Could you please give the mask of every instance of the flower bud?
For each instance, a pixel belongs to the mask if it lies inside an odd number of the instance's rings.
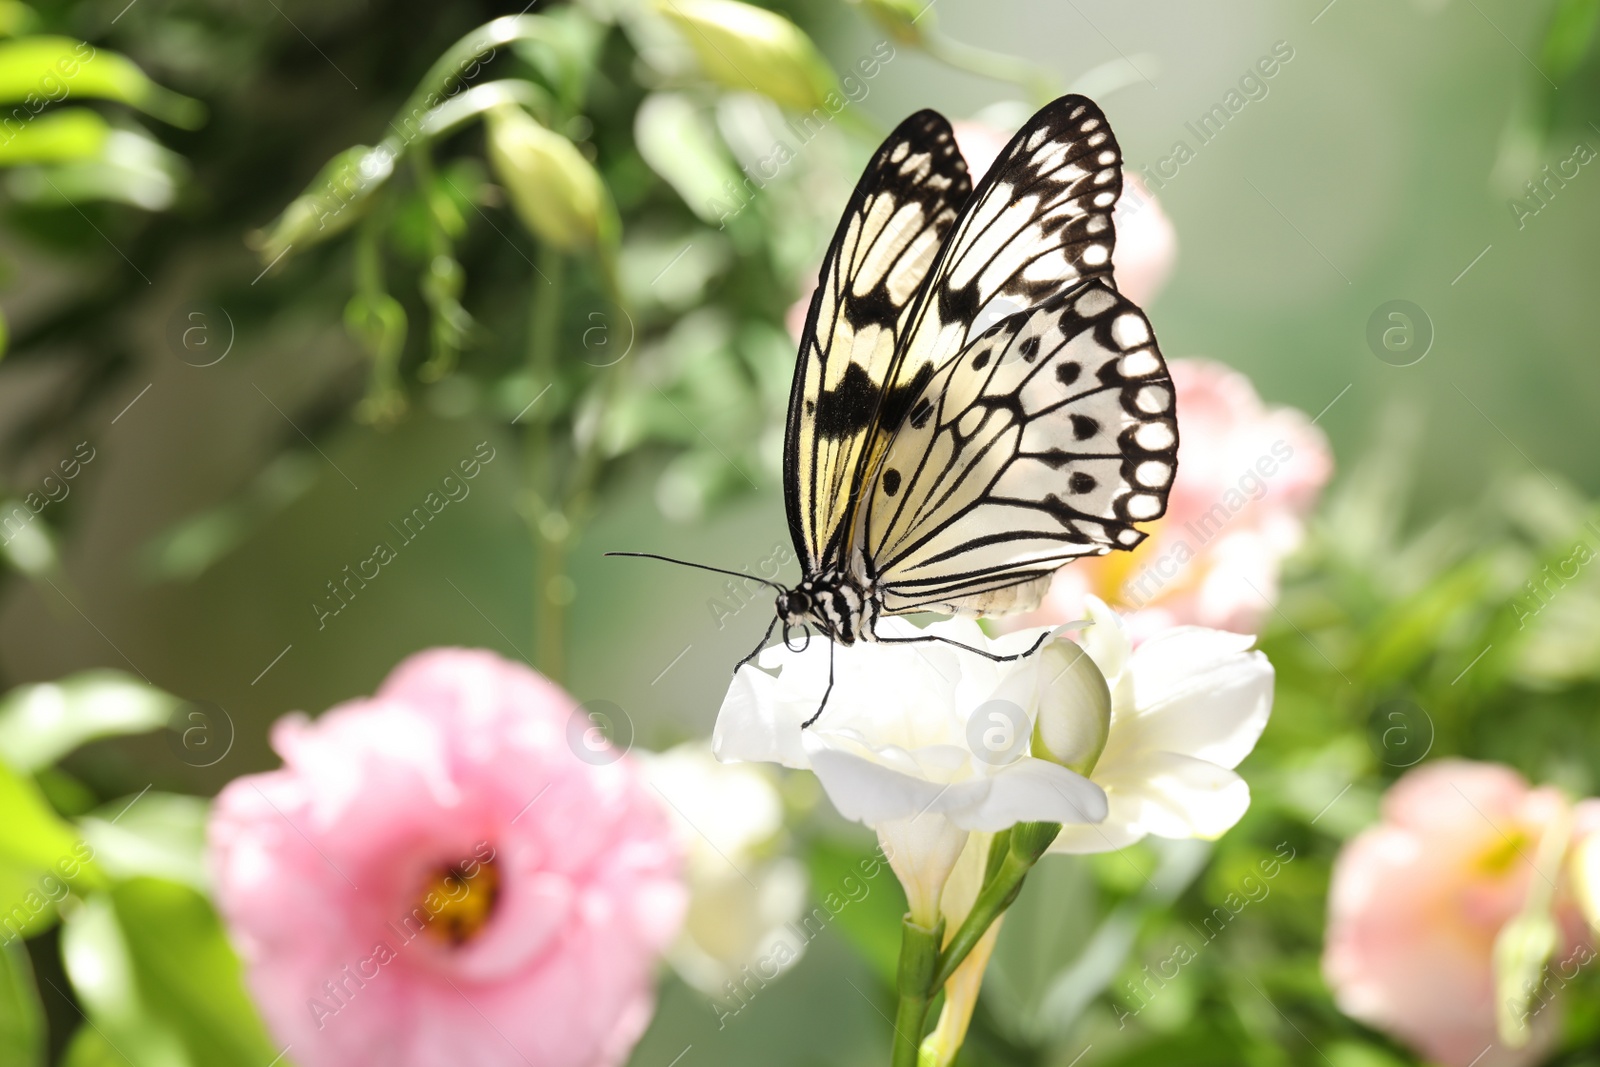
[[[874,22],[897,42],[912,45],[922,42],[925,29],[931,28],[934,16],[931,10],[933,5],[925,0],[850,0],[864,9]]]
[[[488,142],[490,162],[521,221],[537,238],[567,252],[595,247],[614,238],[616,233],[615,210],[600,174],[568,138],[541,125],[519,107],[507,104],[489,111]]]
[[[790,21],[776,13],[734,0],[658,0],[657,10],[679,26],[708,78],[728,88],[758,92],[782,106],[808,112],[824,105],[825,98],[837,91],[832,71],[807,35]]]
[[[1530,1037],[1529,1010],[1547,961],[1556,950],[1560,936],[1555,922],[1546,908],[1538,911],[1526,911],[1507,922],[1496,938],[1493,951],[1497,1025],[1501,1043],[1512,1049],[1525,1047]]]
[[[305,248],[339,234],[364,215],[372,193],[386,181],[393,171],[394,153],[388,146],[369,147],[357,144],[333,157],[304,191],[267,227],[252,236],[252,241],[263,260],[273,263],[293,246]]]
[[[1575,846],[1570,859],[1574,891],[1584,915],[1593,930],[1600,937],[1600,833],[1590,833]]]
[[[1033,756],[1055,762],[1087,777],[1104,749],[1110,726],[1111,696],[1107,682],[1092,658],[1078,644],[1059,638],[1048,644],[1040,651],[1041,691],[1030,751]]]

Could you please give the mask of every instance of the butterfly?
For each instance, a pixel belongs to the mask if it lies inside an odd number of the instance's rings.
[[[1113,211],[1122,189],[1121,151],[1102,111],[1086,97],[1067,94],[1044,107],[1019,130],[975,189],[948,120],[931,109],[907,117],[876,151],[857,185],[823,261],[800,345],[786,427],[783,480],[788,523],[804,573],[797,586],[777,588],[776,615],[749,663],[781,622],[786,647],[795,629],[840,643],[950,640],[941,636],[886,638],[874,630],[880,616],[925,612],[981,617],[1036,609],[1057,569],[1079,557],[1135,548],[1146,536],[1135,524],[1161,517],[1176,470],[1178,437],[1173,386],[1147,317],[1117,290],[1112,273]]]

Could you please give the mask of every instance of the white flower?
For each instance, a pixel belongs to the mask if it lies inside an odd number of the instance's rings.
[[[1047,698],[1041,656],[1001,664],[941,643],[830,645],[820,638],[798,654],[776,644],[758,657],[761,668],[782,668],[776,677],[748,665],[738,672],[724,701],[712,738],[717,758],[732,761],[770,761],[815,772],[836,808],[848,818],[874,826],[927,814],[941,815],[962,830],[999,831],[1022,821],[1084,822],[1098,820],[1106,813],[1105,796],[1083,776],[1027,752],[1039,701]],[[971,621],[953,619],[922,630],[893,617],[879,623],[880,634],[893,637],[938,636],[1002,654],[1027,649],[1042,631],[1022,632],[991,640]],[[827,684],[830,653],[836,657],[834,688],[822,716],[807,730],[799,726],[816,711]]]
[[[776,677],[748,665],[738,672],[724,701],[712,739],[719,760],[773,761],[814,772],[840,814],[875,828],[906,891],[912,917],[931,926],[937,919],[940,892],[971,831],[999,831],[1022,821],[1081,823],[1105,818],[1107,801],[1101,789],[1076,772],[1028,753],[1040,705],[1058,699],[1046,673],[1053,660],[1043,655],[1003,664],[941,643],[831,645],[820,638],[798,653],[777,644],[760,654],[760,667],[782,669]],[[939,636],[976,648],[1006,654],[1027,649],[1043,631],[1022,632],[991,640],[972,621],[952,620],[920,630],[900,618],[879,623],[879,633],[891,637]],[[835,683],[825,711],[810,728],[800,726],[815,713],[827,686],[830,655],[834,656]]]
[[[1133,650],[1114,612],[1092,595],[1085,602],[1093,624],[1083,632],[1082,644],[1104,674],[1112,694],[1111,724],[1106,744],[1090,776],[1104,791],[1109,801],[1108,817],[1092,826],[1064,826],[1051,851],[1078,853],[1114,850],[1136,842],[1148,834],[1171,838],[1216,838],[1242,818],[1250,799],[1248,784],[1232,769],[1252,750],[1268,720],[1272,706],[1274,671],[1263,653],[1251,650],[1254,637],[1195,627],[1182,627],[1158,633]]]
[[[721,995],[727,981],[737,979],[744,968],[780,960],[786,966],[802,953],[805,945],[787,929],[804,911],[808,882],[803,866],[792,857],[776,852],[783,830],[783,805],[769,774],[758,766],[723,764],[714,759],[706,741],[685,743],[662,753],[635,752],[652,786],[664,797],[685,847],[690,903],[682,932],[667,956],[683,979],[710,996]]]

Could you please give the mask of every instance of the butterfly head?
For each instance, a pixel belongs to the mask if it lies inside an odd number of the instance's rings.
[[[782,591],[776,596],[776,609],[779,622],[786,628],[804,626],[814,630],[841,644],[849,645],[869,633],[874,601],[855,581],[840,572],[829,573],[806,577],[797,587]]]

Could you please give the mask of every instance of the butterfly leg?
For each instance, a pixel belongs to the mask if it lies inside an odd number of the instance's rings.
[[[834,685],[834,657],[837,646],[830,641],[830,661],[828,686],[817,709],[810,718],[800,725],[802,730],[807,728],[813,724],[819,719],[825,708],[832,689]]]
[[[1013,662],[1030,656],[1040,648],[1051,636],[1051,632],[1046,632],[1026,651],[1009,655],[1000,655],[966,645],[938,635],[928,635],[910,638],[898,638],[874,637],[880,643],[914,643],[937,642],[948,644],[997,662]]]
[[[765,648],[766,644],[778,622],[776,615],[765,633],[752,652],[738,662],[733,670],[736,675],[738,670],[751,661]]]

